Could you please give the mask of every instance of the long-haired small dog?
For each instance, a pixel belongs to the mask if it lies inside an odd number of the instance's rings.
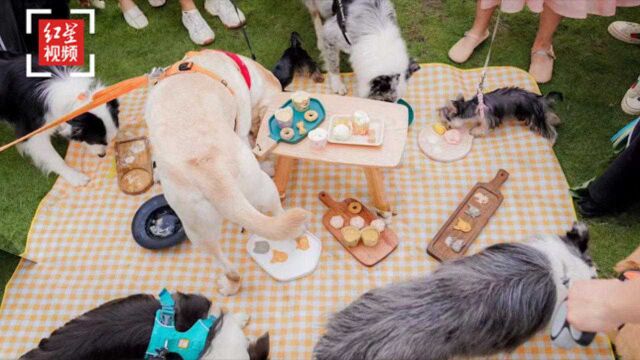
[[[340,78],[340,52],[347,53],[357,81],[357,96],[385,101],[394,102],[404,95],[409,78],[420,69],[419,65],[409,57],[405,42],[398,26],[396,12],[390,0],[343,0],[339,3],[335,0],[304,0],[313,20],[317,38],[318,47],[321,51],[332,91],[344,96],[348,91]]]
[[[563,99],[562,93],[552,92],[545,97],[517,87],[506,87],[497,89],[484,95],[484,101],[487,108],[485,112],[483,123],[477,111],[478,103],[477,95],[468,101],[461,95],[456,99],[448,102],[440,111],[441,121],[452,128],[459,128],[471,123],[477,125],[471,129],[471,134],[475,136],[485,136],[489,130],[500,126],[504,121],[514,118],[525,123],[530,129],[555,143],[557,136],[555,126],[560,125],[560,119],[552,108],[556,102]]]
[[[137,294],[108,302],[70,321],[56,330],[47,338],[42,339],[37,347],[22,356],[20,360],[109,360],[144,359],[152,332],[156,311],[161,308],[159,300],[152,295],[144,294]],[[175,302],[175,318],[176,330],[183,332],[188,330],[200,319],[204,319],[211,315],[217,316],[217,321],[209,332],[206,342],[206,346],[199,359],[212,360],[243,359],[250,360],[267,360],[269,351],[269,337],[267,332],[256,340],[250,341],[244,334],[242,330],[249,320],[249,316],[244,314],[225,314],[205,297],[194,294],[183,294],[178,292],[172,295]],[[168,353],[163,359],[179,359],[179,355]]]
[[[324,77],[321,72],[317,64],[302,46],[302,41],[300,35],[296,32],[292,32],[290,39],[290,47],[286,49],[282,56],[273,69],[272,72],[280,82],[283,90],[293,81],[295,75],[311,77],[314,81],[320,83],[324,81]]]
[[[371,290],[333,316],[328,323],[327,330],[314,349],[314,354],[318,360],[358,359],[437,360],[483,356],[512,351],[548,325],[556,308],[567,295],[566,282],[595,277],[595,269],[587,253],[588,231],[585,225],[578,223],[564,236],[536,236],[526,243],[493,245],[474,255],[442,264],[433,274],[422,278]]]
[[[48,78],[26,77],[26,56],[0,52],[0,118],[9,122],[14,127],[17,138],[23,136],[89,102],[93,94],[104,87],[101,83],[88,78],[70,77],[71,69],[60,67],[41,67],[33,59],[32,72],[49,72],[53,75]],[[62,125],[31,138],[17,146],[19,152],[30,157],[36,166],[46,173],[54,172],[75,186],[85,185],[91,180],[88,176],[68,166],[50,142],[53,135],[60,135],[70,140],[86,143],[91,153],[101,157],[105,156],[108,143],[115,137],[118,127],[119,102],[114,100],[77,117]]]

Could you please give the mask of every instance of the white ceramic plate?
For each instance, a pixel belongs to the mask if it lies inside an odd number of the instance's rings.
[[[322,249],[321,241],[314,235],[307,231],[304,235],[308,241],[308,248],[304,250],[298,240],[286,240],[276,241],[265,239],[257,235],[251,235],[247,244],[247,250],[254,261],[268,274],[278,281],[284,282],[290,281],[304,277],[312,273],[318,265]],[[286,253],[286,260],[273,262],[275,256],[280,259]]]

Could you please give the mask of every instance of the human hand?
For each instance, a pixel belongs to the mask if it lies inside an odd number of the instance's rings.
[[[621,314],[625,310],[620,308],[620,300],[626,296],[622,282],[613,278],[612,280],[588,280],[578,281],[572,284],[569,290],[568,303],[568,314],[567,319],[572,326],[584,332],[604,332],[617,330],[623,322]]]

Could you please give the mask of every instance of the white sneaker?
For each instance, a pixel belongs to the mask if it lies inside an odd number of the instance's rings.
[[[246,22],[245,16],[241,10],[236,8],[229,0],[206,0],[204,5],[206,10],[213,16],[218,16],[223,23],[227,28],[233,29],[242,27]]]
[[[105,2],[102,0],[92,0],[91,3],[94,8],[101,9],[105,9]]]
[[[215,40],[215,35],[213,31],[209,26],[200,13],[197,9],[186,11],[182,11],[182,19],[183,25],[187,28],[190,37],[193,42],[199,45],[206,45],[211,43]]]
[[[166,0],[148,0],[149,5],[153,7],[160,7],[166,4]]]
[[[622,21],[615,21],[608,26],[608,32],[615,38],[624,42],[631,44],[640,44],[640,24],[632,22]]]
[[[630,115],[640,115],[640,76],[637,81],[629,88],[624,97],[621,103],[622,110],[626,113]]]
[[[136,6],[135,6],[125,11],[123,11],[123,15],[125,20],[127,24],[135,29],[142,29],[148,26],[148,21],[146,17],[142,11]]]

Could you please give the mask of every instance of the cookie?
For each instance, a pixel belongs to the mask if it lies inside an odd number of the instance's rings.
[[[456,223],[453,227],[453,229],[458,230],[462,232],[466,233],[470,232],[472,228],[470,223],[466,221],[461,218],[458,218]]]
[[[343,237],[343,241],[345,245],[349,247],[353,247],[356,246],[361,238],[361,234],[360,230],[355,227],[351,226],[347,226],[341,229],[341,233]]]
[[[349,224],[354,227],[358,229],[362,229],[365,225],[365,219],[360,216],[355,216],[350,219]]]
[[[305,127],[303,122],[298,122],[296,125],[300,134],[300,135],[304,135],[308,132],[307,131]]]
[[[331,217],[329,223],[333,228],[337,229],[341,229],[344,225],[344,219],[342,216],[338,215]]]
[[[362,209],[362,205],[359,202],[353,201],[348,204],[348,211],[353,214],[358,214],[360,213]]]
[[[370,226],[374,227],[377,231],[381,233],[385,230],[386,226],[386,223],[381,219],[376,219],[372,221],[371,220]]]
[[[372,226],[368,226],[361,231],[361,237],[364,245],[370,247],[376,246],[378,243],[380,236],[380,234],[377,229]]]
[[[307,237],[303,235],[296,240],[296,249],[303,250],[307,250],[310,248],[309,241]]]
[[[294,131],[293,129],[289,127],[284,127],[280,132],[281,139],[288,140],[292,139],[294,135]]]
[[[304,120],[308,122],[313,122],[317,120],[319,116],[319,115],[316,111],[312,110],[309,110],[304,113]]]
[[[286,262],[288,258],[288,257],[287,253],[274,249],[272,255],[271,263],[279,263]]]

